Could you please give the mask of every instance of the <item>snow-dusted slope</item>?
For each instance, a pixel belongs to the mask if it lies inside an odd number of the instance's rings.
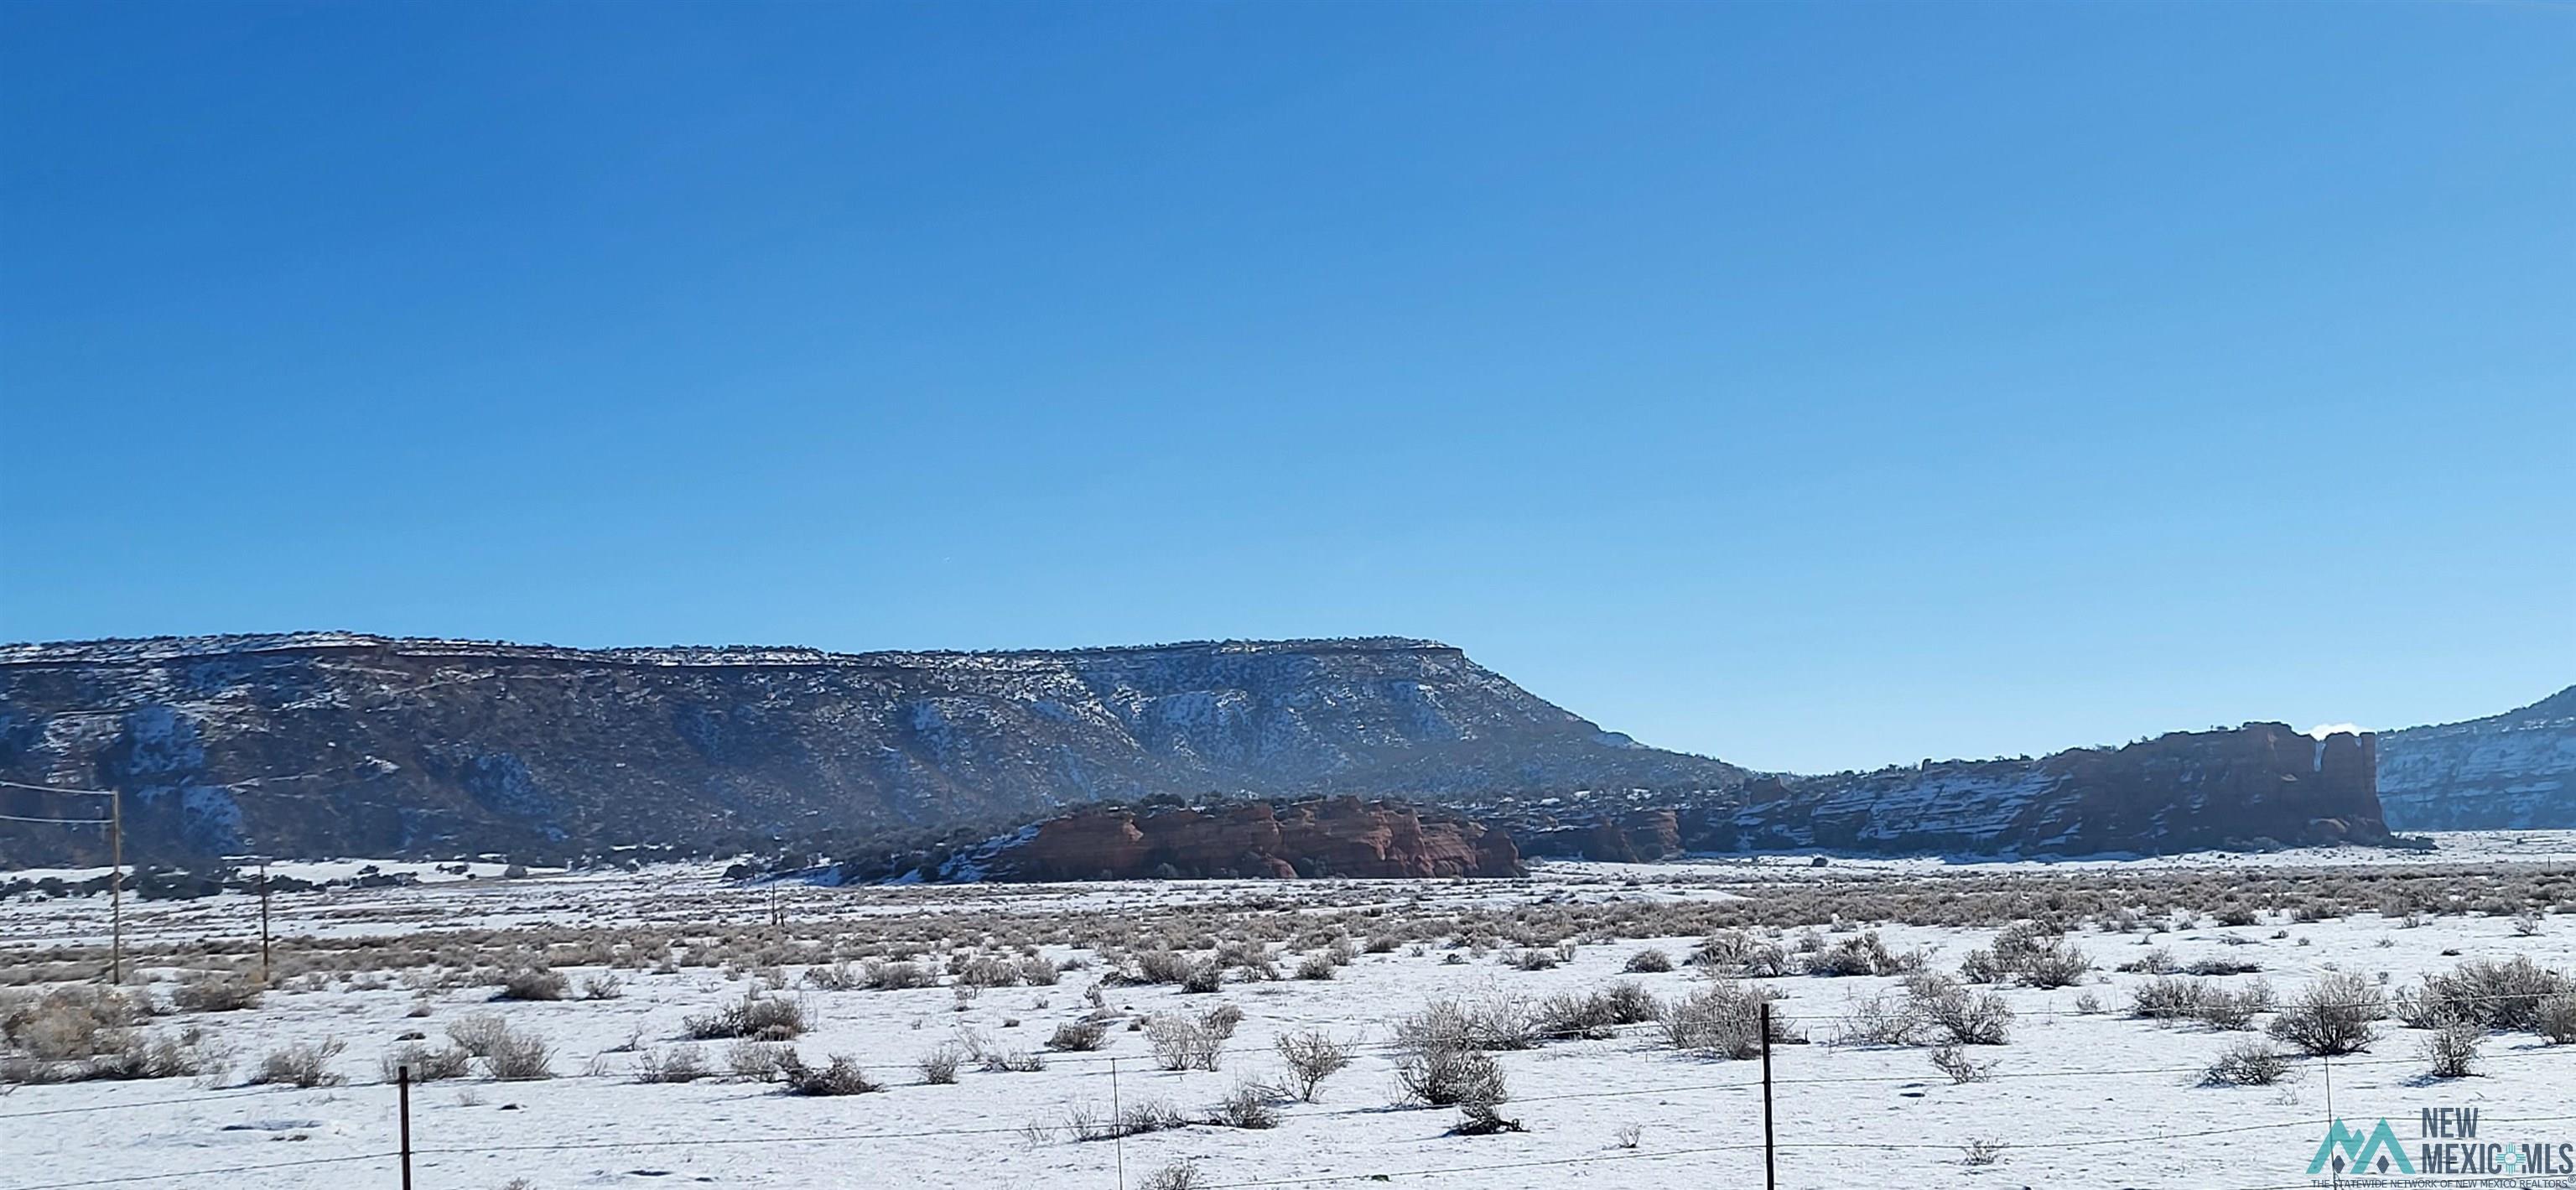
[[[2545,829],[2576,827],[2576,686],[2529,706],[2489,718],[2382,733],[2379,737],[2379,794],[2391,827],[2400,830]]]

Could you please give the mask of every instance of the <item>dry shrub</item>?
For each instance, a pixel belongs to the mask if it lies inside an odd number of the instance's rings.
[[[712,1014],[686,1017],[682,1025],[689,1036],[699,1040],[738,1038],[760,1041],[785,1041],[799,1036],[808,1028],[805,1010],[802,1001],[776,996],[763,996],[756,991],[747,991],[743,999]]]
[[[491,1053],[497,1041],[509,1034],[508,1022],[497,1013],[475,1013],[450,1021],[446,1028],[446,1032],[451,1041],[474,1057],[486,1057]]]
[[[499,1081],[530,1081],[554,1078],[551,1066],[552,1047],[543,1037],[531,1031],[512,1030],[495,1039],[484,1059],[487,1076]]]
[[[2540,1000],[2536,1023],[2537,1030],[2553,1044],[2576,1044],[2576,989],[2557,993]]]
[[[1705,968],[1713,975],[1724,978],[1768,978],[1786,975],[1789,967],[1789,957],[1780,947],[1760,940],[1740,930],[1728,930],[1710,934],[1694,951],[1689,960],[1691,964]]]
[[[472,1056],[461,1046],[432,1047],[418,1041],[399,1045],[381,1055],[380,1068],[383,1083],[398,1082],[404,1070],[408,1069],[410,1081],[425,1082],[462,1077],[469,1072]]]
[[[1045,1056],[1023,1049],[1011,1049],[984,1052],[979,1059],[979,1068],[990,1073],[1026,1073],[1042,1071],[1047,1068]]]
[[[789,1049],[780,1056],[778,1068],[780,1076],[790,1094],[809,1096],[838,1096],[880,1092],[883,1087],[869,1079],[855,1059],[849,1055],[833,1054],[823,1067],[808,1067],[793,1050]]]
[[[55,1069],[61,1077],[120,1080],[186,1077],[217,1078],[228,1064],[227,1053],[208,1045],[201,1030],[191,1027],[174,1036],[119,1033],[116,1048],[96,1055],[87,1061]]]
[[[1209,994],[1220,990],[1225,967],[1214,959],[1189,965],[1178,982],[1182,992],[1196,994]]]
[[[928,969],[910,961],[888,961],[871,959],[863,965],[860,980],[868,989],[883,991],[903,990],[934,986],[937,982],[936,976]]]
[[[1146,1030],[1149,1047],[1158,1068],[1167,1071],[1190,1069],[1213,1071],[1218,1069],[1225,1041],[1205,1021],[1178,1014],[1158,1014],[1147,1021]]]
[[[498,999],[529,1001],[553,1001],[563,999],[569,989],[569,980],[561,973],[541,964],[521,967],[507,971],[503,976]]]
[[[1954,980],[1925,971],[1908,982],[1907,989],[1913,1008],[1951,1044],[1959,1045],[2006,1045],[2014,1015],[2006,1001],[1997,992],[1973,993]]]
[[[1843,977],[1898,974],[1920,965],[1919,958],[1895,955],[1888,951],[1878,934],[1872,930],[1843,939],[1807,957],[1804,964],[1807,974],[1825,977]]]
[[[2228,1047],[2204,1070],[2202,1085],[2221,1086],[2272,1085],[2280,1080],[2288,1070],[2287,1059],[2268,1042],[2257,1039],[2246,1039]]]
[[[794,1053],[790,1047],[777,1043],[750,1041],[739,1041],[727,1050],[727,1068],[731,1077],[752,1081],[769,1082],[778,1079],[786,1060]]]
[[[1109,1024],[1104,1020],[1082,1019],[1061,1024],[1043,1044],[1049,1049],[1067,1052],[1084,1052],[1098,1050],[1104,1044]]]
[[[701,1048],[693,1044],[681,1044],[662,1051],[643,1051],[637,1055],[636,1078],[640,1083],[690,1083],[711,1076],[713,1072]]]
[[[337,1038],[316,1043],[298,1043],[271,1052],[262,1058],[245,1081],[254,1084],[284,1084],[306,1089],[338,1085],[346,1081],[345,1077],[332,1071],[329,1064],[345,1049],[345,1043]]]
[[[1474,1049],[1443,1045],[1406,1054],[1397,1062],[1396,1077],[1406,1100],[1430,1106],[1493,1106],[1509,1100],[1508,1084],[1498,1063],[1487,1053]]]
[[[1267,1129],[1276,1127],[1279,1121],[1272,1102],[1281,1094],[1277,1089],[1243,1081],[1235,1085],[1223,1099],[1210,1110],[1210,1122],[1222,1126],[1243,1129]]]
[[[1288,1089],[1304,1102],[1317,1102],[1321,1082],[1351,1064],[1354,1047],[1348,1043],[1337,1041],[1321,1031],[1312,1030],[1280,1037],[1274,1045],[1288,1072]]]
[[[2294,1045],[2312,1056],[2337,1056],[2367,1050],[2378,1036],[2372,1023],[2387,1016],[2386,998],[2376,985],[2358,975],[2337,972],[2324,975],[2300,992],[2272,1021],[2269,1031],[2274,1038]]]
[[[2092,970],[2093,963],[2089,955],[2072,944],[2062,942],[2030,954],[2021,961],[2018,972],[2023,983],[2033,988],[2050,989],[2070,986],[2079,982]]]
[[[955,982],[968,986],[982,988],[997,988],[1015,986],[1020,980],[1018,963],[1010,960],[988,956],[976,956],[954,967]]]
[[[1537,1042],[1536,1024],[1528,1005],[1516,997],[1495,995],[1468,1004],[1455,999],[1438,999],[1395,1023],[1395,1041],[1399,1048],[1417,1052],[1437,1048],[1464,1048],[1489,1051],[1528,1049]]]
[[[15,994],[0,1003],[0,1037],[35,1061],[48,1062],[84,1059],[119,1049],[127,1040],[123,1032],[150,1016],[148,1002],[136,994],[89,985],[73,985],[53,988],[33,996]]]
[[[2395,1010],[2409,1027],[2434,1028],[2461,1021],[2500,1031],[2539,1031],[2543,1004],[2553,996],[2576,990],[2576,982],[2565,974],[2537,966],[2526,956],[2518,955],[2508,961],[2481,959],[2464,962],[2450,973],[2425,976],[2420,989],[2400,996]]]
[[[1648,948],[1633,953],[1622,967],[1625,972],[1635,974],[1665,973],[1673,969],[1673,960],[1661,949]]]
[[[924,1085],[951,1085],[957,1082],[964,1055],[958,1047],[944,1044],[921,1057],[916,1064]]]
[[[1189,1121],[1168,1099],[1153,1099],[1139,1102],[1126,1108],[1119,1118],[1118,1126],[1128,1136],[1187,1127]]]
[[[237,1011],[256,1007],[264,990],[256,981],[235,976],[205,976],[184,980],[172,989],[172,1004],[180,1011],[207,1012]]]
[[[1909,998],[1885,994],[1878,994],[1853,1000],[1837,1028],[1836,1043],[1846,1045],[1913,1046],[1925,1042],[1929,1022]]]
[[[846,961],[825,966],[809,967],[802,972],[801,982],[810,987],[825,991],[851,991],[863,987],[863,977],[859,971]]]
[[[1776,992],[1721,978],[1710,985],[1665,1003],[1661,1017],[1666,1042],[1674,1048],[1726,1059],[1743,1059],[1758,1056],[1763,1049],[1763,1004],[1780,996]],[[1770,1038],[1774,1043],[1794,1040],[1783,1025],[1774,1022]]]
[[[1133,973],[1125,977],[1126,981],[1147,984],[1181,984],[1194,965],[1188,957],[1169,950],[1154,950],[1135,955]]]
[[[2436,1078],[2458,1078],[2474,1074],[2485,1029],[2473,1022],[2459,1021],[2440,1026],[2422,1041],[2419,1052],[2430,1062],[2430,1076]]]
[[[1996,1063],[1975,1061],[1958,1047],[1953,1045],[1936,1048],[1929,1056],[1931,1063],[1957,1085],[1985,1081],[1991,1078]]]

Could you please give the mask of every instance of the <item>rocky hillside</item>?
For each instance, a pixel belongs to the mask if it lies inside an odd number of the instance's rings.
[[[1948,762],[1815,777],[1761,777],[1725,793],[1676,796],[1647,792],[1495,802],[1480,811],[1512,832],[1525,853],[1625,860],[1656,859],[1684,852],[1819,848],[1862,852],[2061,856],[2390,841],[2374,788],[2373,737],[2346,733],[2315,740],[2281,723],[2257,723],[2234,729],[2170,734],[2118,748],[2075,749],[2038,758]]]
[[[931,875],[944,879],[1072,880],[1077,879],[1508,877],[1523,874],[1517,850],[1508,834],[1457,815],[1353,798],[1335,798],[1278,806],[1262,801],[1210,807],[1086,808],[1040,824],[958,858]]]
[[[833,654],[801,649],[705,648],[583,650],[332,633],[0,646],[0,781],[124,791],[130,860],[178,864],[254,849],[284,856],[438,856],[492,852],[566,858],[639,843],[721,851],[831,834],[1033,819],[1091,801],[1209,793],[1287,796],[1352,792],[1440,797],[1601,787],[1718,787],[1741,781],[1742,770],[1715,760],[1641,747],[1536,697],[1442,643],[1404,639],[1211,643],[1051,652]],[[0,867],[102,862],[99,830],[0,822]],[[96,813],[94,801],[0,787],[0,814],[70,817]]]
[[[2380,796],[2392,827],[2407,830],[2576,828],[2576,686],[2536,703],[2501,715],[2459,723],[2411,728],[2380,734]]]

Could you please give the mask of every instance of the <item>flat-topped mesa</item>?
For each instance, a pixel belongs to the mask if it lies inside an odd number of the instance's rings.
[[[963,864],[976,876],[1013,880],[1256,878],[1421,878],[1521,876],[1519,855],[1508,835],[1463,817],[1354,798],[1333,798],[1278,806],[1259,801],[1204,809],[1180,806],[1152,808],[1099,807],[1075,811],[1004,840]]]
[[[1628,860],[1665,858],[1688,851],[1815,849],[1862,852],[2077,856],[2391,841],[2377,797],[2375,742],[2370,734],[2339,733],[2318,740],[2278,723],[2251,723],[2235,729],[2174,733],[2116,748],[2075,749],[2038,758],[1946,762],[1816,777],[1759,776],[1732,790],[1663,801],[1650,796],[1518,814],[1504,819],[1529,855]]]
[[[1072,806],[1157,796],[1300,797],[1342,793],[1439,797],[1606,784],[1725,784],[1742,771],[1717,760],[1639,747],[1525,691],[1444,643],[1406,638],[1210,642],[1052,651],[839,653],[791,648],[577,649],[338,632],[0,645],[0,781],[126,792],[129,856],[146,863],[197,864],[222,855],[437,857],[496,852],[553,861],[635,844],[770,852],[786,841],[927,832],[1055,815]],[[99,832],[0,830],[0,867],[104,862]],[[0,787],[0,813],[68,817],[81,809],[61,796]]]
[[[398,657],[573,661],[601,665],[750,667],[781,666],[935,667],[982,662],[1005,666],[1015,662],[1061,663],[1147,658],[1159,655],[1383,653],[1409,651],[1440,653],[1463,659],[1463,651],[1435,640],[1395,637],[1201,641],[1051,650],[887,650],[845,654],[802,646],[696,645],[588,648],[451,638],[393,637],[335,630],[286,633],[104,639],[62,642],[0,643],[0,665],[135,664],[267,654],[364,653]]]
[[[2379,738],[2380,797],[2394,829],[2412,830],[2576,829],[2576,686],[2504,714],[2464,722],[2408,728],[2384,733]]]

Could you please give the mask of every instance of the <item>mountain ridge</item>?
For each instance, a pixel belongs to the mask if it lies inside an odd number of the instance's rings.
[[[2576,685],[2524,706],[2484,718],[2381,732],[2381,795],[2391,825],[2410,830],[2576,828]]]
[[[1535,696],[1441,642],[1402,637],[1202,642],[1066,650],[829,652],[795,647],[689,646],[611,650],[316,632],[0,645],[0,780],[126,790],[131,844],[178,859],[242,851],[406,855],[485,851],[576,853],[646,843],[757,847],[823,831],[931,827],[1160,794],[1443,794],[1592,784],[1724,785],[1745,773],[1717,759],[1645,747]],[[96,841],[0,830],[0,863],[93,858]],[[0,812],[39,817],[67,809],[48,794],[8,790]]]

